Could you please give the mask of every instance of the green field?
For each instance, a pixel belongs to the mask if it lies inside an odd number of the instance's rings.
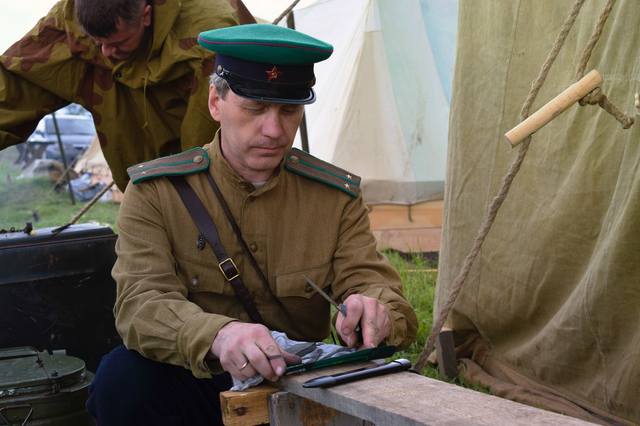
[[[23,229],[26,222],[32,222],[34,228],[50,227],[62,225],[68,222],[86,203],[77,202],[72,206],[70,197],[65,186],[61,192],[56,192],[53,188],[53,182],[47,177],[28,179],[20,179],[21,168],[13,163],[17,156],[16,148],[9,148],[0,152],[0,229],[9,229],[13,227],[17,229]],[[79,221],[80,223],[94,221],[114,226],[119,206],[118,204],[109,202],[97,202]]]
[[[21,169],[12,163],[18,155],[14,148],[0,152],[0,229],[23,228],[26,222],[32,222],[35,228],[58,226],[66,223],[81,209],[84,203],[72,205],[67,191],[55,192],[52,188],[52,183],[48,178],[18,179]],[[419,323],[418,338],[406,351],[399,353],[397,357],[409,358],[414,363],[421,352],[432,325],[432,312],[437,274],[437,263],[418,255],[407,257],[395,252],[386,252],[387,256],[400,273],[404,286],[405,295],[416,311]],[[79,223],[94,221],[109,225],[114,228],[119,205],[109,202],[96,204],[80,219]],[[430,377],[440,379],[437,369],[429,367],[423,373]],[[39,216],[39,221],[34,221],[34,216]]]

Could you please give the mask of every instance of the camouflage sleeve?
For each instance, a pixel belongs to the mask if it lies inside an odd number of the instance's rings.
[[[0,65],[0,149],[24,142],[34,130],[41,118],[48,113],[68,104],[65,101],[32,83],[9,72]]]
[[[47,16],[41,19],[35,27],[0,56],[0,149],[25,141],[35,128],[39,120],[45,115],[69,103],[63,96],[68,95],[70,100],[76,83],[71,70],[72,56],[66,44],[68,40],[64,27],[65,4],[61,2],[54,6]]]
[[[197,45],[196,38],[193,37],[192,42],[186,44],[186,48],[195,48],[204,56],[199,60],[190,63],[193,70],[193,78],[191,94],[188,100],[187,110],[181,125],[181,146],[183,150],[209,143],[220,125],[211,118],[208,108],[209,80],[214,70],[215,58],[208,52],[203,52]],[[206,29],[226,27],[241,24],[255,23],[255,20],[241,0],[219,0],[215,1],[208,1],[203,10],[199,11],[203,18],[195,25]]]
[[[417,320],[414,310],[403,295],[401,279],[398,274],[385,257],[376,250],[376,241],[370,230],[370,226],[366,208],[361,195],[347,203],[342,215],[338,245],[334,257],[333,267],[335,276],[332,292],[344,301],[350,294],[360,294],[377,299],[387,307],[390,315],[392,331],[385,341],[389,344],[404,347],[408,346],[415,338],[417,330]]]
[[[182,150],[204,145],[212,140],[215,133],[219,129],[219,124],[212,119],[208,108],[209,76],[213,69],[213,58],[207,58],[199,62],[192,65],[195,67],[191,93],[188,99],[187,108],[181,126],[181,146]]]

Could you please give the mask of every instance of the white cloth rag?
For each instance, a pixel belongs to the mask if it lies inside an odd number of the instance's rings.
[[[303,364],[309,363],[353,352],[357,349],[349,348],[337,345],[320,342],[306,342],[289,339],[285,333],[276,331],[271,331],[271,335],[282,350],[300,356]],[[254,386],[259,385],[265,379],[259,374],[243,381],[233,377],[233,387],[229,390],[234,391],[242,391]]]

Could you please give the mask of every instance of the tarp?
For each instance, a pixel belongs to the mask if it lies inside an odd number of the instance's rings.
[[[106,185],[113,181],[112,173],[106,161],[99,142],[95,137],[91,144],[75,164],[74,171],[79,175],[86,174],[90,174],[90,184],[100,183]],[[121,202],[124,194],[114,185],[109,191],[110,197],[103,197],[115,202]]]
[[[530,150],[476,262],[450,320],[457,333],[467,329],[477,337],[466,353],[466,376],[486,383],[499,395],[598,421],[640,423],[640,122],[627,130],[597,106],[574,106],[534,135]],[[466,1],[460,3],[458,47],[452,97],[445,199],[445,215],[438,284],[438,302],[443,301],[468,252],[490,199],[495,195],[518,149],[511,149],[502,135],[516,123],[523,101],[574,1],[546,1],[542,8],[539,0]],[[604,74],[603,93],[624,110],[634,115],[634,96],[640,89],[640,13],[637,0],[618,0],[588,65]],[[534,110],[574,82],[576,67],[605,1],[595,0],[586,2],[534,106]]]
[[[318,102],[306,108],[310,153],[363,177],[363,192],[367,203],[393,203],[410,204],[426,200],[442,198],[446,157],[450,87],[452,75],[457,17],[457,1],[417,0],[390,1],[386,0],[325,0],[294,12],[295,28],[334,44],[335,51],[331,58],[316,65]]]

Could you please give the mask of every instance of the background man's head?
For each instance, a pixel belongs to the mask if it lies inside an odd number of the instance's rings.
[[[144,37],[146,29],[150,27],[152,22],[152,7],[149,0],[75,0],[75,13],[78,21],[86,33],[92,37],[101,48],[101,52],[104,56],[117,61],[124,60],[130,57],[140,46]]]

